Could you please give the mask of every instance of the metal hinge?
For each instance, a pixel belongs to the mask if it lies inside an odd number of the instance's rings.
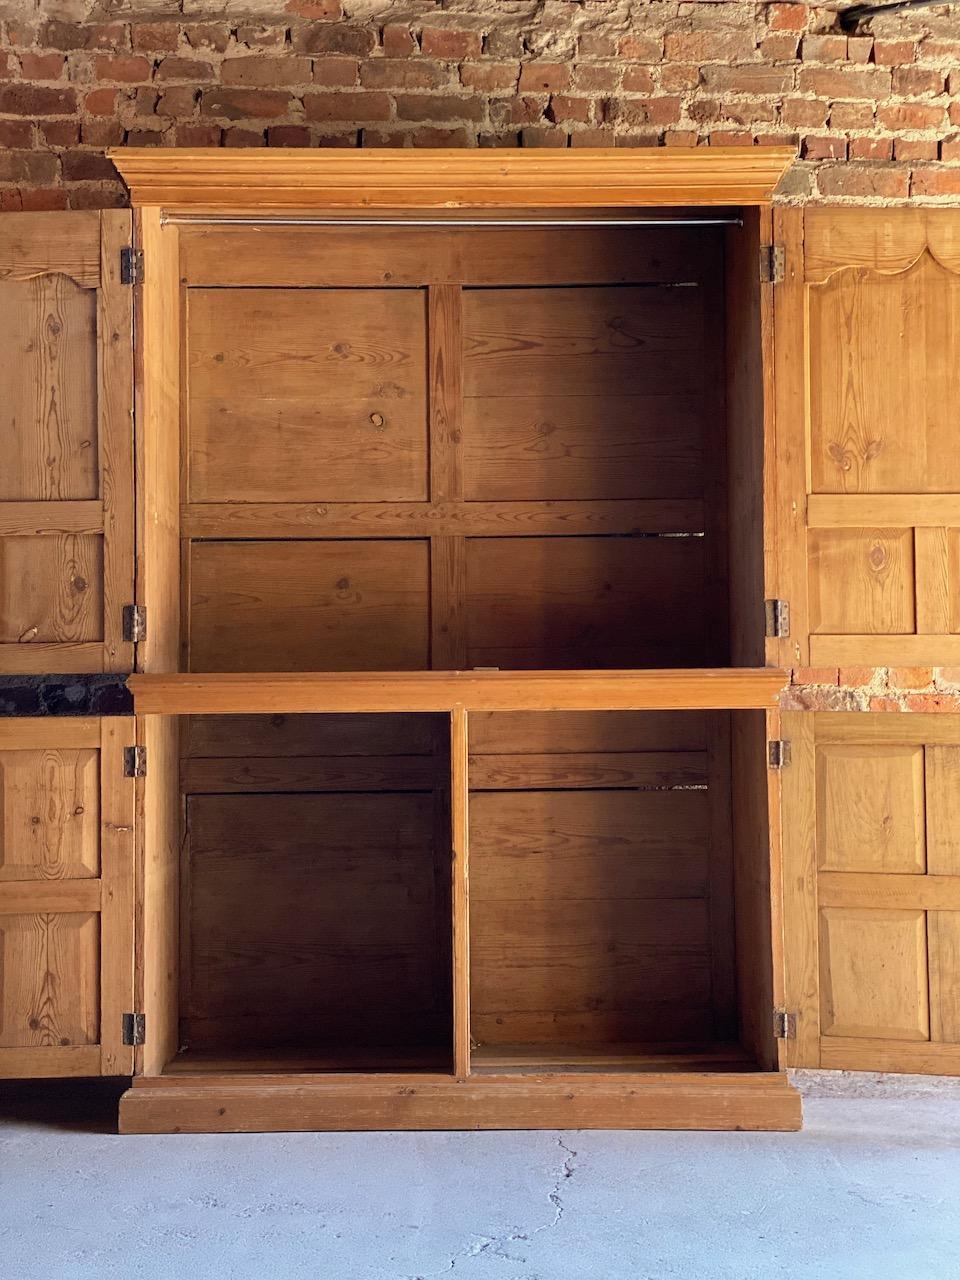
[[[789,740],[778,739],[768,741],[768,764],[771,769],[783,769],[791,764],[791,745]]]
[[[141,744],[124,748],[124,777],[139,778],[146,776],[147,768],[147,756],[146,747]]]
[[[145,1043],[145,1014],[129,1012],[122,1015],[122,1043],[126,1046],[137,1046]]]
[[[122,629],[124,641],[138,643],[146,640],[147,612],[145,605],[129,604],[123,607],[122,616]]]
[[[765,635],[770,638],[784,638],[790,636],[790,607],[788,601],[780,599],[766,599],[765,604]]]
[[[129,285],[138,285],[143,283],[144,275],[144,252],[131,246],[124,246],[120,252],[120,279],[122,284]]]
[[[760,281],[764,283],[777,284],[782,282],[785,276],[785,249],[779,245],[762,245],[760,249]]]
[[[782,1008],[776,1008],[773,1012],[773,1026],[774,1034],[777,1039],[796,1039],[797,1031],[797,1014]]]

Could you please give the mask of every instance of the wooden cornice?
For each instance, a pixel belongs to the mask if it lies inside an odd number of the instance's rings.
[[[432,150],[242,149],[113,148],[106,152],[128,185],[134,207],[159,206],[171,211],[510,208],[600,208],[755,205],[766,204],[795,154],[791,147],[748,147],[644,148],[541,150],[436,149]]]

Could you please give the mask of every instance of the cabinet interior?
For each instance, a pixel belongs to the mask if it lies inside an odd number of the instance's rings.
[[[168,223],[155,235],[170,269],[163,319],[179,434],[154,428],[141,455],[148,494],[140,572],[151,624],[141,663],[149,673],[559,670],[760,666],[764,664],[763,398],[758,210],[730,211],[738,225],[531,228],[255,227]],[[522,711],[470,713],[466,776],[452,769],[450,715],[393,713],[145,717],[155,817],[146,847],[145,988],[157,1032],[144,1063],[148,1072],[226,1071],[452,1072],[456,1034],[451,776],[469,798],[469,1045],[473,1072],[772,1069],[775,1065],[765,714],[761,711]]]

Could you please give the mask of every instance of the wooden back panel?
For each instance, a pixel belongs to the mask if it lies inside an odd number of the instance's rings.
[[[723,495],[705,482],[705,453],[715,459],[723,406],[715,375],[722,350],[722,244],[710,231],[660,230],[469,231],[260,229],[254,244],[240,228],[182,230],[181,272],[184,279],[183,412],[184,656],[191,670],[333,670],[670,666],[721,662],[727,653],[722,605],[705,604],[705,580],[717,578]],[[294,250],[304,269],[293,287],[288,265]]]
[[[0,673],[123,671],[132,669],[133,648],[122,636],[122,606],[133,601],[133,374],[132,289],[120,283],[120,251],[131,239],[130,213],[122,211],[6,214],[0,222],[0,343],[4,352],[0,376],[0,585]]]
[[[781,594],[790,595],[793,615],[792,637],[783,660],[812,665],[949,664],[960,658],[960,621],[955,608],[960,568],[960,462],[955,445],[955,406],[960,389],[960,213],[952,209],[883,209],[778,211],[779,235],[787,247],[788,278],[775,289],[780,510],[782,527]]]

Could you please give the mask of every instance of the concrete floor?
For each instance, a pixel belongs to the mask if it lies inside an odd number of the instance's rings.
[[[113,1086],[0,1086],[0,1279],[5,1280],[182,1280],[415,1280],[671,1280],[956,1280],[960,1275],[960,1088],[955,1082],[830,1083],[811,1076],[804,1132],[794,1135],[587,1132],[229,1136],[122,1138],[108,1132],[115,1121]]]

